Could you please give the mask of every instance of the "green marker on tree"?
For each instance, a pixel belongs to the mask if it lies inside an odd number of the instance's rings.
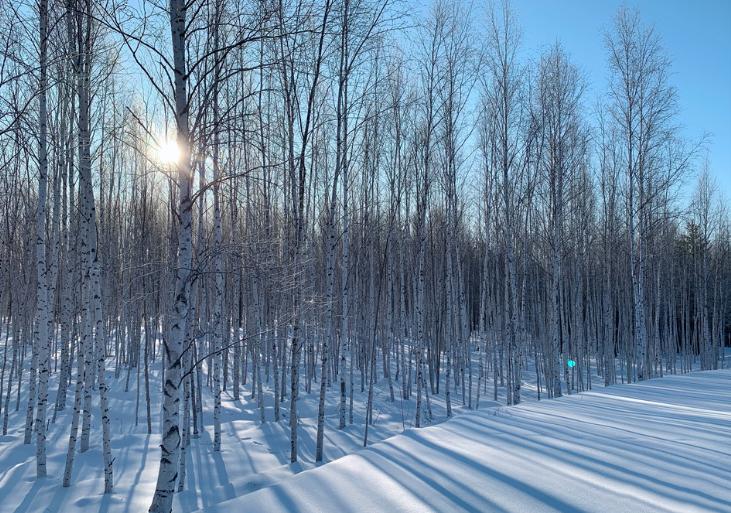
[[[573,359],[569,359],[567,362],[567,364],[569,368],[573,368],[576,364],[576,363]]]

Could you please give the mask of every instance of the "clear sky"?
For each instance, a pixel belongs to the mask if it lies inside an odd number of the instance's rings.
[[[671,82],[677,89],[680,112],[679,120],[688,139],[697,140],[707,133],[711,136],[707,145],[710,170],[727,202],[731,201],[731,0],[512,0],[511,4],[522,30],[523,46],[527,56],[536,56],[557,40],[561,41],[573,60],[584,73],[588,82],[587,100],[592,103],[606,88],[608,76],[607,53],[604,44],[604,35],[611,27],[616,10],[623,5],[639,9],[643,23],[654,26],[672,63]]]

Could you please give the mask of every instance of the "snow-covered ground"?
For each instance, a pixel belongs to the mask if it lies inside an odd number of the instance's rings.
[[[723,370],[668,377],[631,385],[621,385],[554,400],[464,414],[437,426],[404,432],[372,447],[248,495],[201,510],[208,512],[363,512],[415,513],[419,512],[572,513],[664,513],[731,513],[731,371]]]
[[[8,436],[0,436],[0,513],[63,513],[68,512],[135,513],[147,511],[155,488],[160,452],[160,384],[159,361],[151,371],[152,419],[153,435],[146,433],[144,392],[141,392],[139,414],[135,424],[136,385],[133,371],[129,392],[124,391],[126,370],[115,380],[111,357],[108,361],[107,382],[110,388],[111,439],[114,462],[114,492],[104,496],[100,417],[97,395],[95,391],[90,450],[76,456],[71,487],[61,488],[73,406],[73,382],[69,392],[67,407],[48,429],[48,477],[39,481],[35,479],[35,444],[23,445],[25,414],[27,403],[27,386],[22,389],[19,411],[15,411],[16,382],[11,399]],[[176,494],[174,511],[188,513],[248,493],[315,466],[316,421],[319,380],[313,382],[311,394],[305,391],[303,377],[298,408],[300,427],[298,432],[300,461],[292,466],[289,461],[288,397],[281,405],[282,421],[274,422],[272,381],[264,386],[267,422],[261,425],[256,400],[250,399],[250,382],[242,387],[239,401],[234,400],[230,389],[222,394],[222,447],[220,452],[213,451],[213,399],[209,388],[204,387],[204,430],[188,449],[185,491]],[[367,386],[363,393],[360,389],[360,373],[355,371],[354,422],[344,430],[338,430],[339,400],[337,383],[327,392],[324,460],[330,461],[362,449]],[[386,381],[382,379],[374,389],[374,425],[369,428],[368,444],[396,435],[413,424],[415,400],[400,400],[398,383],[394,383],[396,400],[391,404]],[[434,424],[447,419],[443,393],[430,398]],[[453,410],[456,415],[465,411],[459,395],[453,392]],[[481,408],[492,406],[492,388],[488,387],[486,396],[480,399]],[[56,374],[50,379],[50,405],[56,398]],[[529,399],[535,397],[528,372],[525,395]],[[501,387],[498,398],[504,402],[505,389]]]
[[[357,374],[353,425],[342,431],[337,430],[337,386],[328,394],[325,465],[316,469],[314,461],[317,384],[311,394],[300,392],[300,463],[289,465],[289,433],[285,401],[282,422],[273,422],[272,395],[265,385],[267,423],[261,425],[248,383],[238,402],[224,392],[222,451],[212,451],[212,400],[205,392],[205,430],[189,449],[185,491],[176,495],[174,511],[263,512],[374,511],[579,512],[706,511],[716,513],[731,512],[730,474],[731,460],[731,370],[652,380],[642,384],[605,388],[595,384],[594,391],[557,400],[536,402],[535,378],[527,371],[522,406],[496,409],[490,385],[481,397],[479,413],[462,408],[460,394],[453,393],[455,419],[422,430],[412,430],[414,401],[401,401],[396,383],[396,402],[390,403],[384,379],[376,389],[374,425],[369,431],[369,449],[362,449],[366,393],[361,393]],[[0,438],[0,513],[75,512],[92,513],[140,513],[147,511],[154,489],[159,458],[159,377],[153,371],[153,435],[147,435],[143,401],[136,425],[134,377],[128,392],[124,392],[124,373],[116,380],[109,371],[114,467],[114,493],[103,496],[103,477],[98,408],[94,410],[91,450],[77,456],[71,488],[61,488],[73,399],[48,431],[48,477],[39,481],[35,477],[35,445],[22,445],[26,402],[23,396],[17,413],[13,394],[8,435]],[[431,397],[434,424],[446,419],[443,395]],[[504,402],[504,389],[500,389],[499,400]]]

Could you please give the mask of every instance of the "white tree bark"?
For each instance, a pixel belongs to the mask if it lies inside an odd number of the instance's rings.
[[[40,38],[39,45],[40,51],[39,64],[40,68],[39,91],[39,175],[38,202],[36,214],[36,239],[35,246],[37,286],[36,293],[35,345],[39,352],[37,360],[39,385],[36,424],[36,472],[38,479],[47,475],[46,462],[46,416],[47,410],[50,348],[49,321],[48,271],[46,263],[46,208],[48,177],[47,126],[47,89],[48,1],[40,0],[39,5]]]
[[[191,191],[192,183],[190,155],[190,137],[188,115],[186,56],[186,3],[182,0],[170,0],[170,25],[172,38],[174,69],[174,92],[175,118],[177,129],[177,143],[180,155],[176,166],[178,185],[178,211],[179,221],[177,263],[173,302],[168,337],[163,341],[166,362],[163,404],[163,423],[160,464],[155,493],[149,509],[150,513],[171,513],[173,497],[178,470],[181,438],[179,424],[181,361],[188,307],[190,285],[189,280],[192,261],[192,206]]]

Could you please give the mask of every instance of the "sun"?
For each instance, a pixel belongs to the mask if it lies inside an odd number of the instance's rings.
[[[169,140],[161,142],[157,149],[158,159],[161,163],[166,164],[176,164],[180,157],[180,150],[177,144],[174,140]]]

